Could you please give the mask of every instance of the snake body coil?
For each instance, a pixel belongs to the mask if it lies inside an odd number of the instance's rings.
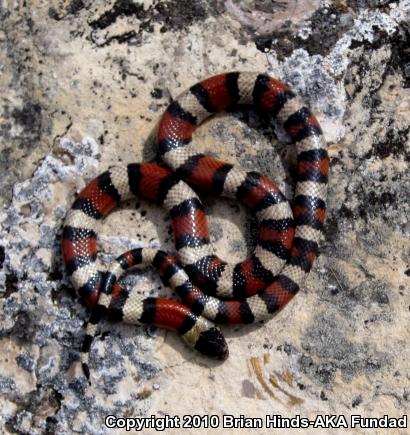
[[[159,124],[157,139],[160,157],[169,169],[150,163],[131,164],[127,166],[114,166],[89,183],[76,199],[65,220],[62,243],[63,257],[74,287],[86,305],[93,309],[82,351],[83,368],[88,376],[88,353],[97,324],[103,315],[110,319],[134,324],[149,323],[179,332],[188,345],[210,356],[225,358],[228,352],[225,340],[213,323],[249,323],[270,317],[287,303],[299,290],[310,270],[316,255],[325,217],[325,205],[329,165],[325,142],[318,121],[300,99],[283,83],[262,74],[234,72],[211,77],[193,86],[169,105]],[[243,105],[250,104],[274,117],[287,133],[296,148],[297,160],[295,192],[291,207],[274,182],[257,172],[248,171],[197,152],[192,142],[193,131],[211,114]],[[97,230],[99,222],[120,202],[135,195],[162,205],[171,215],[177,256],[172,256],[162,251],[145,248],[135,249],[120,255],[107,271],[97,266]],[[217,258],[211,244],[203,205],[193,188],[238,200],[257,217],[259,228],[256,248],[246,260],[234,265]],[[171,300],[142,296],[134,289],[129,291],[117,282],[123,271],[138,264],[157,267],[164,282],[172,287],[185,304]]]

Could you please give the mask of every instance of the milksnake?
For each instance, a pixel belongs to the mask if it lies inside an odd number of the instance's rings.
[[[154,163],[138,163],[111,167],[88,184],[80,193],[68,213],[63,227],[62,250],[67,272],[82,301],[92,310],[82,349],[82,364],[85,374],[89,378],[88,353],[99,321],[103,316],[112,321],[122,321],[133,324],[149,323],[178,332],[189,346],[207,355],[222,359],[227,358],[228,350],[224,337],[214,323],[249,323],[269,318],[280,309],[298,292],[309,272],[316,256],[325,218],[325,206],[329,164],[325,141],[318,121],[307,107],[285,84],[266,75],[250,72],[232,72],[211,77],[191,87],[170,104],[160,120],[157,135],[158,150],[165,167]],[[214,113],[235,108],[239,105],[251,105],[273,117],[286,132],[295,146],[297,158],[295,194],[291,206],[274,182],[255,171],[248,171],[197,152],[192,141],[192,133],[203,121]],[[129,251],[117,258],[107,270],[99,265],[97,259],[97,233],[100,221],[121,202],[135,195],[162,205],[171,215],[177,256],[173,256],[157,249],[140,248]],[[256,216],[259,228],[256,248],[247,259],[235,265],[227,263],[216,256],[211,243],[203,204],[193,189],[238,200]],[[173,288],[183,302],[140,295],[136,289],[128,290],[117,281],[128,268],[136,265],[151,265],[157,268],[164,283]]]

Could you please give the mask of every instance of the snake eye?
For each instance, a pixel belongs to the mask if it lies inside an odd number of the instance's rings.
[[[229,354],[229,350],[225,339],[219,329],[215,327],[213,327],[201,333],[194,348],[199,351],[199,352],[206,355],[217,359],[224,360],[228,358]]]

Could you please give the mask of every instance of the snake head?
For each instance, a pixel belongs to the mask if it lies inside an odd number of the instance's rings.
[[[229,354],[229,350],[226,342],[224,337],[219,329],[214,326],[201,332],[194,348],[201,353],[206,355],[220,360],[224,360],[228,358]]]

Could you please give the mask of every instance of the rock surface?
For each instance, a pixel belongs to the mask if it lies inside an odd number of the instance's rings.
[[[285,1],[147,0],[138,3],[130,0],[36,0],[28,3],[5,1],[0,8],[0,96],[0,201],[0,427],[2,433],[125,433],[106,429],[104,416],[228,415],[252,417],[332,414],[400,417],[408,412],[410,388],[409,358],[410,194],[410,2],[406,0]],[[187,350],[177,336],[152,328],[105,324],[105,333],[94,343],[91,360],[92,386],[88,388],[79,370],[78,355],[87,313],[76,299],[62,266],[59,244],[63,219],[77,191],[111,163],[147,160],[155,154],[151,133],[171,98],[204,77],[228,70],[256,70],[284,79],[307,100],[318,115],[328,140],[331,163],[328,216],[320,255],[302,292],[280,313],[266,324],[223,328],[230,347],[230,359],[219,365]],[[250,111],[215,117],[196,132],[197,148],[272,176],[291,199],[293,185],[288,168],[292,166],[292,154],[269,123]],[[128,202],[105,221],[100,242],[105,263],[129,247],[158,246],[173,251],[170,221],[162,210],[140,200]],[[243,259],[251,246],[252,227],[244,210],[232,202],[207,198],[212,236],[218,254],[233,261]],[[127,276],[130,285],[139,285],[144,292],[167,294],[153,271]],[[170,433],[211,433],[209,428],[166,431]],[[304,429],[305,433],[330,433],[326,430]],[[229,433],[250,433],[244,428]],[[256,433],[271,433],[266,427]]]

